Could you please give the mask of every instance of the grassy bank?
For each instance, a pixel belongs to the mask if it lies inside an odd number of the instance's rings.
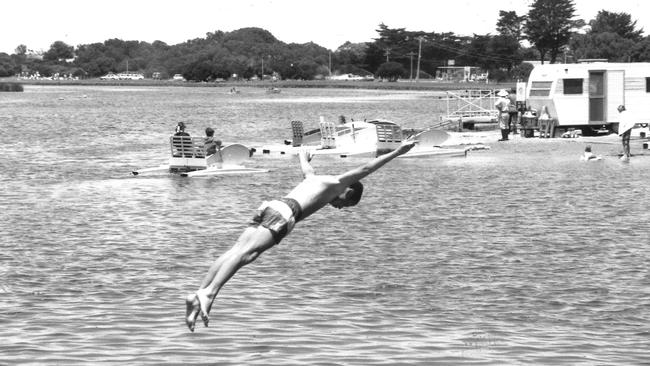
[[[405,81],[401,82],[355,81],[316,80],[312,81],[285,80],[276,82],[260,81],[255,82],[239,81],[217,82],[186,82],[166,80],[110,80],[87,79],[83,80],[21,80],[21,84],[30,85],[86,85],[99,86],[103,85],[110,86],[167,86],[190,87],[248,87],[267,88],[271,87],[286,88],[331,88],[364,89],[411,90],[437,90],[441,91],[450,90],[475,89],[497,89],[514,87],[515,83],[493,83],[489,84],[477,83],[457,83],[424,81],[414,82]]]
[[[22,92],[24,89],[22,84],[15,82],[4,82],[0,81],[0,91],[3,92]]]

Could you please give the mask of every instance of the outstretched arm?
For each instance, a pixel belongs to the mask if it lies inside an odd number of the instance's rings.
[[[351,170],[338,176],[340,182],[346,185],[352,184],[360,180],[378,169],[395,158],[411,150],[417,141],[415,139],[417,135],[406,140],[396,149],[386,154],[380,156],[359,167]]]
[[[311,166],[310,162],[312,157],[311,153],[307,150],[303,150],[299,152],[299,158],[302,172],[303,172],[304,177],[307,177],[315,174],[314,168]]]

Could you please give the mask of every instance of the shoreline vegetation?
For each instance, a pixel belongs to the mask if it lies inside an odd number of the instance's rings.
[[[0,81],[0,92],[23,92],[24,90],[22,83],[10,81],[11,82]]]
[[[393,90],[440,91],[472,89],[509,89],[515,86],[515,82],[505,83],[471,83],[420,81],[381,82],[377,81],[349,81],[317,80],[303,81],[297,80],[263,81],[235,81],[213,82],[196,82],[148,79],[142,80],[109,80],[91,79],[69,80],[25,80],[13,78],[0,79],[0,89],[4,85],[16,85],[22,87],[23,85],[50,86],[60,85],[65,86],[77,85],[84,86],[160,86],[191,87],[228,87],[287,88],[342,88],[346,89]]]

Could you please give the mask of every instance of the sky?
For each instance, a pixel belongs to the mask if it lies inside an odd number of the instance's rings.
[[[378,36],[377,29],[381,22],[392,29],[404,27],[407,31],[452,32],[458,35],[495,34],[499,10],[514,11],[519,15],[527,14],[532,0],[502,0],[498,1],[474,0],[331,0],[318,2],[306,0],[159,0],[155,1],[129,0],[96,1],[82,0],[22,0],[18,1],[3,1],[0,7],[0,52],[12,54],[18,45],[23,44],[29,49],[47,51],[55,41],[62,41],[71,46],[101,42],[114,38],[150,42],[159,40],[172,45],[196,38],[205,38],[207,32],[223,31],[228,32],[247,27],[258,27],[269,31],[279,40],[286,43],[301,43],[312,42],[334,51],[347,41],[355,43],[371,41]],[[574,0],[577,17],[589,22],[600,10],[628,13],[637,23],[637,29],[644,28],[644,35],[650,35],[650,3],[639,0]]]

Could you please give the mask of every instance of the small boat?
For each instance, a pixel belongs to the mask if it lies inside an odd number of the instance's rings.
[[[292,146],[277,148],[281,154],[293,154],[302,149],[311,149],[314,155],[337,155],[341,157],[366,156],[376,156],[396,149],[407,136],[397,124],[388,120],[378,119],[363,121],[354,121],[337,124],[325,121],[321,118],[319,129],[304,132],[304,127],[301,121],[292,121],[293,140],[285,140],[285,145]],[[434,129],[425,129],[417,132],[417,138],[418,143],[411,151],[399,157],[407,158],[414,157],[447,156],[465,156],[472,147],[462,147],[440,146],[451,137],[446,131]],[[262,148],[262,153],[270,154],[274,148]]]
[[[164,164],[157,167],[147,168],[131,172],[134,175],[168,173],[176,173],[182,176],[206,176],[234,174],[258,173],[269,172],[265,169],[248,168],[241,164],[250,159],[251,155],[251,150],[245,146],[240,144],[233,144],[227,145],[220,149],[214,154],[206,156],[203,146],[203,139],[199,137],[181,136],[170,136],[170,156],[167,164]]]
[[[254,174],[255,173],[266,173],[270,171],[267,169],[250,168],[240,165],[229,165],[226,164],[218,166],[210,166],[204,170],[200,170],[189,172],[180,173],[180,176],[187,177],[204,177],[222,175]]]

